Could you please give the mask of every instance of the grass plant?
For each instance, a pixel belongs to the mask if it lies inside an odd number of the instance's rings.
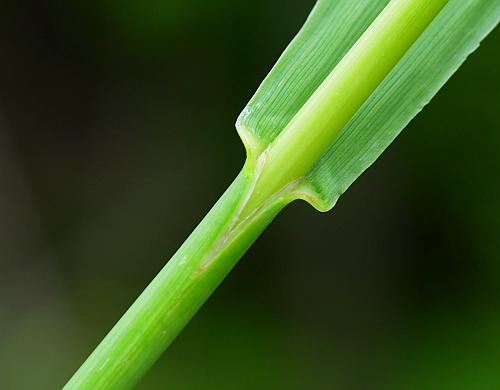
[[[133,387],[160,356],[262,232],[286,205],[297,199],[305,200],[322,212],[331,209],[339,197],[362,172],[369,167],[407,124],[431,99],[498,22],[500,15],[500,0],[319,0],[301,30],[285,51],[238,118],[236,126],[247,150],[247,161],[238,176],[204,219],[66,385],[66,389],[120,389]]]

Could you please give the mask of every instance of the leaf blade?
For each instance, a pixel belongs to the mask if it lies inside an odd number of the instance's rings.
[[[371,165],[407,124],[432,98],[488,33],[497,24],[500,17],[500,0],[450,0],[443,10],[347,124],[309,171],[304,179],[297,197],[305,199],[319,210],[325,211],[333,207],[339,197],[360,174]],[[258,140],[259,148],[254,154],[259,153],[274,140],[319,85],[345,54],[346,47],[353,44],[388,2],[384,0],[352,2],[343,0],[319,0],[304,26],[259,88],[238,119],[237,126],[240,133],[249,133]],[[335,42],[330,46],[319,46],[326,36]],[[353,19],[358,13],[363,15],[363,23]],[[335,25],[342,22],[342,26]]]

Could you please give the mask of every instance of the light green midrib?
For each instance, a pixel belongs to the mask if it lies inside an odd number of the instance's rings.
[[[325,79],[274,141],[266,149],[259,158],[260,162],[256,164],[258,177],[252,195],[248,200],[242,213],[243,217],[249,214],[286,185],[303,177],[368,98],[430,24],[449,0],[392,0],[372,23],[344,57]]]

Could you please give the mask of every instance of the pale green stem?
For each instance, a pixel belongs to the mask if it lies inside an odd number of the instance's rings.
[[[272,194],[288,184],[304,176],[342,129],[432,21],[448,0],[392,0],[328,76],[286,127],[264,152],[261,173],[252,196],[247,204],[244,214],[249,213]]]

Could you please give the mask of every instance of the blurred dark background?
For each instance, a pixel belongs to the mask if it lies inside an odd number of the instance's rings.
[[[313,6],[313,0],[233,2],[226,0],[62,1],[21,0],[0,5],[0,389],[53,389],[61,387],[201,219],[238,172],[244,160],[244,151],[232,123]],[[500,389],[500,228],[499,31],[493,33],[379,161],[352,186],[333,211],[322,215],[303,202],[294,204],[280,215],[138,387],[146,389]]]

